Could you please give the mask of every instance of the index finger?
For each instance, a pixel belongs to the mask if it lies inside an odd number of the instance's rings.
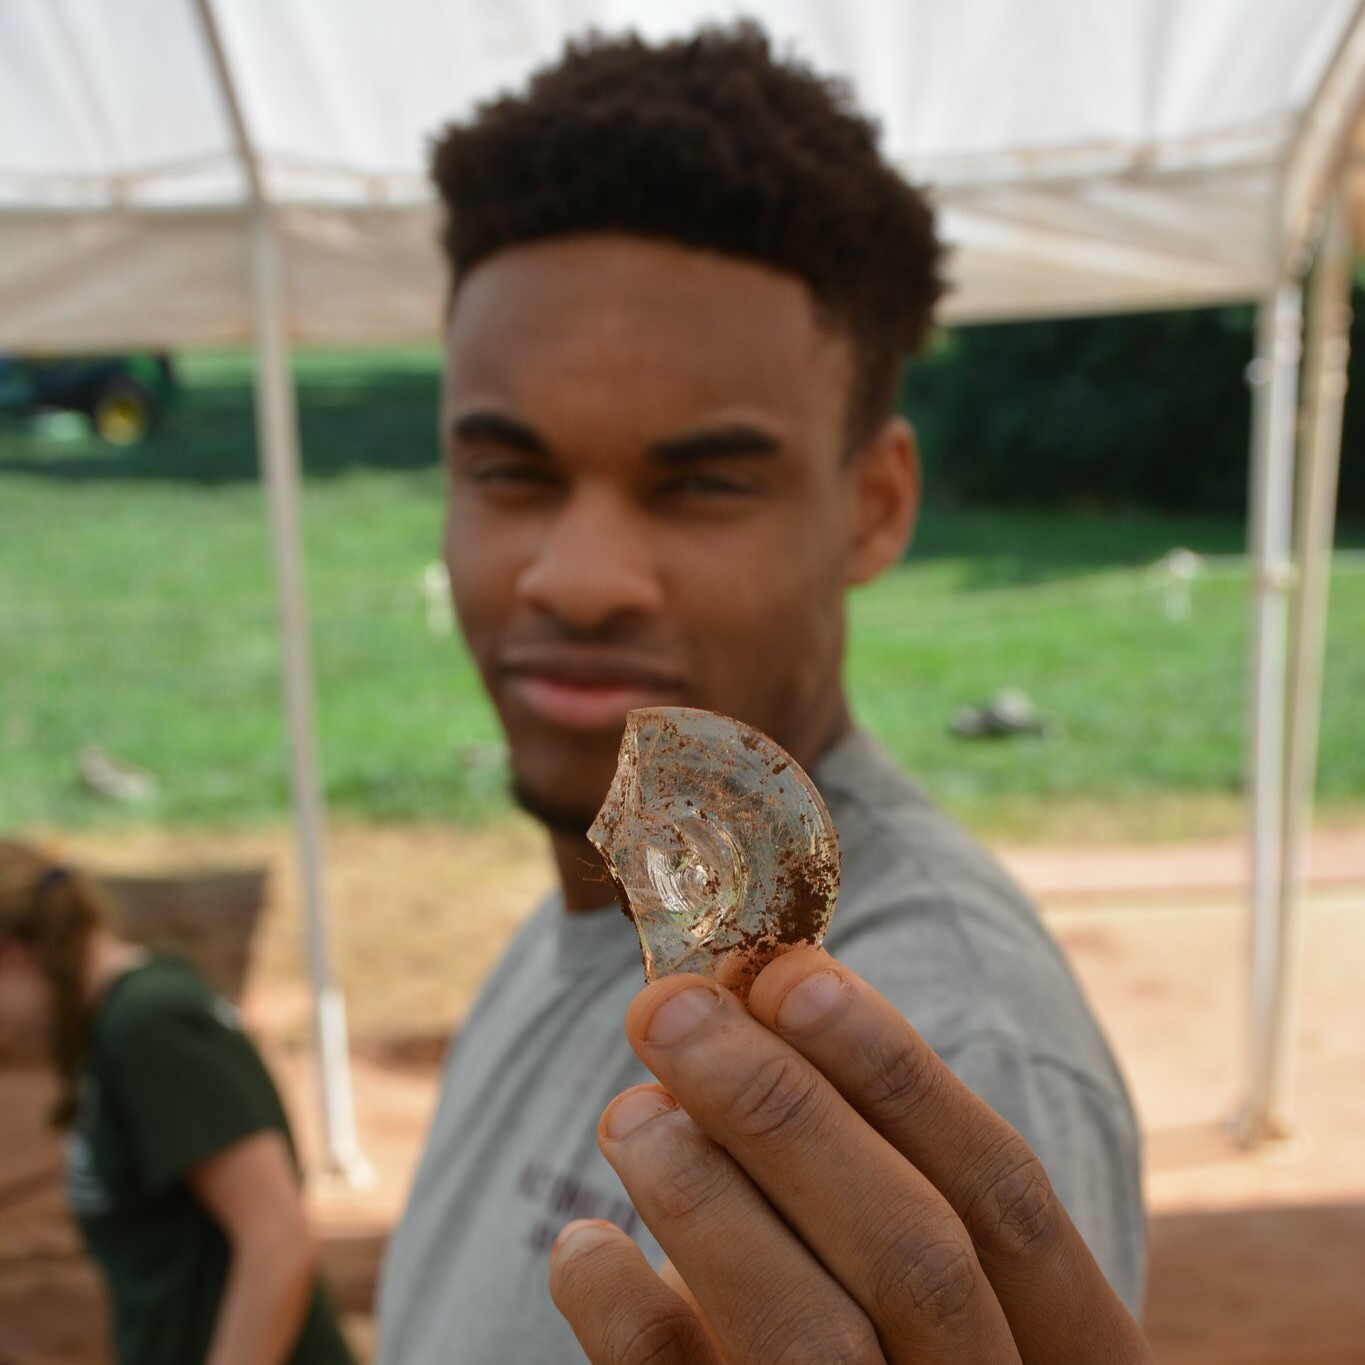
[[[1112,1289],[1057,1197],[1038,1157],[1021,1136],[953,1074],[891,1004],[821,950],[802,948],[777,957],[758,977],[749,1000],[750,1013],[813,1063],[857,1112],[936,1187],[966,1227],[1026,1364],[1055,1361],[1132,1362],[1152,1359],[1139,1328]]]

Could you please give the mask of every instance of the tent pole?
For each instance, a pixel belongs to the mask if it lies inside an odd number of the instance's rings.
[[[1302,291],[1299,284],[1285,281],[1258,310],[1257,356],[1250,371],[1254,390],[1252,476],[1249,535],[1254,573],[1249,714],[1250,741],[1247,779],[1250,810],[1251,865],[1250,1040],[1248,1093],[1245,1106],[1233,1123],[1238,1140],[1250,1146],[1268,1135],[1265,1128],[1277,947],[1277,909],[1283,862],[1284,705],[1288,599],[1294,573],[1290,556],[1298,376],[1301,345]]]
[[[280,291],[278,248],[259,167],[210,0],[197,0],[197,9],[248,182],[250,198],[249,238],[255,325],[255,404],[257,429],[277,571],[284,691],[288,721],[291,781],[314,1008],[314,1039],[322,1106],[326,1169],[354,1183],[366,1183],[372,1174],[357,1141],[343,996],[335,984],[323,875],[325,826],[314,740],[313,687],[300,549],[298,419]]]
[[[1264,1126],[1269,1133],[1288,1133],[1291,1128],[1294,1048],[1298,1027],[1305,888],[1316,772],[1327,615],[1343,416],[1350,346],[1352,247],[1345,191],[1340,189],[1329,205],[1308,304],[1305,365],[1306,417],[1296,513],[1295,554],[1300,572],[1291,632],[1286,710],[1285,807],[1277,950],[1267,1039]]]
[[[258,441],[266,482],[278,582],[284,689],[289,725],[290,768],[310,972],[314,991],[314,1030],[323,1109],[327,1170],[358,1183],[367,1179],[368,1169],[356,1137],[344,1000],[335,982],[323,877],[325,824],[314,737],[313,686],[300,545],[300,465],[297,410],[279,294],[278,250],[267,207],[257,203],[252,212],[251,229],[256,325],[256,404]]]

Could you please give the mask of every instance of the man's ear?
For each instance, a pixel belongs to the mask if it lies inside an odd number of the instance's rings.
[[[868,583],[899,561],[910,541],[920,508],[921,476],[917,444],[912,426],[902,418],[894,417],[883,423],[857,455],[850,475],[854,482],[846,585]]]

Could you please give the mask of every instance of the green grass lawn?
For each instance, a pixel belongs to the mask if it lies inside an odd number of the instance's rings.
[[[288,809],[271,559],[255,459],[248,358],[232,354],[189,357],[180,365],[187,389],[161,435],[130,452],[103,449],[66,421],[0,429],[0,828],[158,823],[225,824],[276,820]],[[858,713],[937,797],[980,829],[1009,834],[1173,834],[1226,824],[1234,815],[1242,761],[1248,587],[1240,565],[1215,562],[1193,588],[1190,618],[1172,622],[1144,567],[1177,544],[1215,555],[1241,550],[1239,523],[1134,515],[1074,516],[953,510],[929,506],[910,562],[853,599],[850,675]],[[418,352],[306,354],[297,361],[306,466],[305,529],[327,797],[336,815],[372,820],[483,819],[506,810],[496,725],[458,640],[430,632],[419,579],[437,554],[442,480],[435,463],[436,356]],[[1365,576],[1352,561],[1335,575],[1322,737],[1321,794],[1326,807],[1365,805]],[[953,711],[1006,685],[1023,687],[1061,726],[1052,739],[968,744],[948,736]],[[81,790],[75,756],[88,743],[155,773],[159,793],[145,804],[116,807]]]

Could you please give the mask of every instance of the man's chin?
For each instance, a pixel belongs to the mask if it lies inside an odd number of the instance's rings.
[[[513,798],[522,810],[547,829],[550,834],[585,839],[600,807],[600,801],[589,810],[582,806],[569,804],[543,795],[514,775],[511,786]]]

